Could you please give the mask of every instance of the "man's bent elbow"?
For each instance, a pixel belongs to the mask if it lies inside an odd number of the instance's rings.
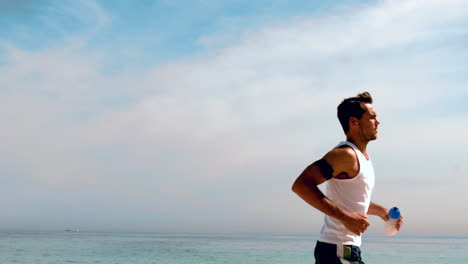
[[[297,193],[297,189],[296,184],[293,184],[291,188],[292,192]]]
[[[298,194],[302,191],[304,187],[304,186],[299,179],[295,181],[291,188],[291,189],[294,193]]]

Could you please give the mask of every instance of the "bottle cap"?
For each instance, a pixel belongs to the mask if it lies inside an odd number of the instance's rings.
[[[392,208],[391,208],[388,214],[389,217],[393,219],[399,219],[401,214],[399,208],[395,207],[394,207]]]

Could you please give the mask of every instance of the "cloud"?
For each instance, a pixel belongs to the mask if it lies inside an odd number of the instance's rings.
[[[435,118],[423,110],[437,106],[442,97],[447,103],[459,95],[466,79],[453,86],[450,77],[465,66],[447,57],[466,56],[466,48],[460,44],[460,38],[466,35],[466,3],[462,1],[378,1],[374,4],[339,10],[324,15],[297,19],[246,30],[239,41],[175,61],[140,68],[122,67],[109,74],[115,55],[89,44],[101,33],[113,27],[111,16],[95,2],[90,1],[76,9],[61,6],[49,9],[48,14],[64,12],[75,15],[79,30],[75,35],[59,29],[64,38],[49,48],[30,50],[3,41],[6,63],[0,66],[1,110],[5,114],[0,117],[3,126],[1,159],[9,162],[7,169],[20,171],[26,181],[35,182],[55,192],[63,188],[73,193],[69,199],[75,201],[85,197],[96,197],[100,209],[118,200],[128,209],[133,202],[141,209],[131,211],[137,214],[152,207],[155,211],[140,223],[160,219],[158,224],[167,226],[172,221],[192,227],[206,227],[203,212],[233,228],[246,228],[251,220],[258,224],[272,220],[277,227],[294,220],[296,229],[308,229],[312,220],[319,226],[322,217],[302,218],[307,207],[293,197],[289,186],[303,168],[322,154],[344,137],[335,116],[336,106],[342,98],[367,90],[374,94],[377,109],[383,120],[381,140],[372,144],[376,165],[388,171],[380,170],[385,185],[393,190],[406,177],[412,177],[402,196],[409,198],[413,186],[424,193],[424,188],[434,188],[423,181],[428,178],[437,181],[437,172],[422,166],[428,158],[433,161],[450,154],[454,148],[463,149],[462,133],[467,115],[455,116],[451,111]],[[467,172],[460,158],[450,161],[440,160],[441,169],[455,166],[460,174]],[[206,35],[198,39],[226,39],[221,35]],[[213,213],[230,211],[231,220]],[[47,15],[48,24],[57,23],[54,15]],[[407,203],[409,207],[418,211],[419,202]],[[387,203],[396,198],[377,196]],[[411,169],[408,159],[419,166]],[[391,181],[392,172],[401,174]],[[467,156],[461,149],[458,157]],[[435,148],[439,155],[431,155]],[[236,214],[245,216],[236,220]]]

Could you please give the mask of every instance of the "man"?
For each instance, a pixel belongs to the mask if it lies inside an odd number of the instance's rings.
[[[372,97],[367,91],[354,97],[344,99],[338,107],[338,118],[346,136],[346,141],[340,143],[323,157],[310,165],[301,173],[292,186],[292,190],[306,202],[325,214],[324,224],[314,252],[316,264],[363,263],[360,250],[361,236],[366,230],[369,225],[366,215],[376,215],[388,222],[388,209],[371,201],[371,195],[374,185],[374,170],[369,156],[366,149],[368,142],[377,139],[378,127],[380,123],[377,119],[377,114],[372,104]],[[317,186],[325,182],[328,181],[325,196]],[[401,217],[396,226],[399,231],[403,223]]]

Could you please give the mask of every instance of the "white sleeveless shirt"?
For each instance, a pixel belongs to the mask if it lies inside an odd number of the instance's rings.
[[[348,179],[341,179],[333,178],[328,181],[325,196],[342,208],[351,212],[358,212],[366,216],[371,200],[371,194],[374,187],[375,180],[374,171],[371,160],[368,160],[355,145],[347,141],[342,141],[335,148],[340,147],[344,145],[352,147],[355,152],[359,162],[359,172],[354,178]],[[361,244],[361,237],[351,232],[339,221],[335,218],[325,215],[324,224],[321,231],[321,236],[319,241],[340,245],[354,245],[359,247]]]

